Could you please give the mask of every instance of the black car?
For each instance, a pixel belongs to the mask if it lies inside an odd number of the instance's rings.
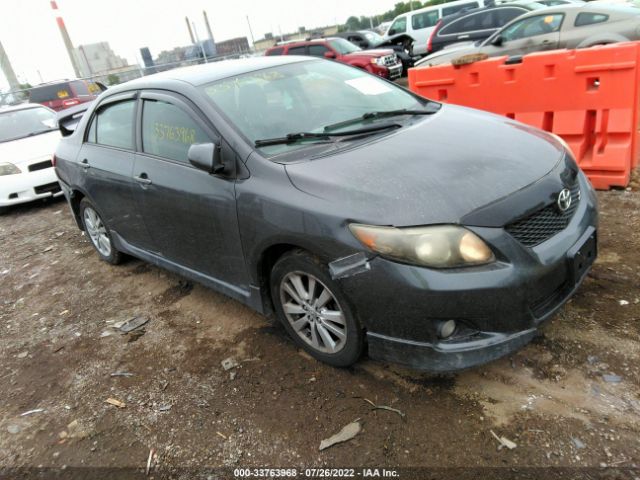
[[[499,29],[517,17],[534,10],[545,8],[542,4],[531,2],[514,2],[495,6],[478,8],[467,10],[445,17],[435,26],[427,43],[427,50],[428,54],[436,52],[452,44],[486,39]]]
[[[552,316],[578,288],[595,258],[597,217],[595,192],[563,143],[549,134],[502,117],[424,99],[360,69],[321,59],[275,56],[221,62],[173,70],[135,80],[109,89],[89,108],[72,134],[62,139],[55,154],[57,173],[79,229],[84,229],[102,260],[116,265],[126,253],[198,281],[268,315],[275,314],[296,343],[318,359],[336,366],[352,365],[367,348],[369,356],[432,371],[448,371],[476,365],[502,356],[531,341],[541,323]]]
[[[390,38],[386,39],[377,33],[372,31],[362,30],[364,31],[354,31],[340,32],[334,35],[345,39],[356,45],[364,50],[387,49],[392,49],[403,63],[403,76],[406,76],[409,68],[411,68],[419,57],[414,57],[413,52],[413,46],[414,40],[411,36],[404,34],[396,35]]]

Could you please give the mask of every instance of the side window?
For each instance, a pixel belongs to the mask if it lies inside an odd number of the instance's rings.
[[[97,113],[93,118],[88,133],[86,141],[102,145],[133,150],[134,148],[134,140],[133,136],[135,100],[128,100],[106,105],[98,109]]]
[[[405,33],[407,28],[407,19],[406,17],[402,17],[395,20],[389,29],[389,33],[393,30],[395,35],[396,34]]]
[[[445,16],[451,15],[460,11],[464,9],[478,8],[479,4],[476,2],[469,2],[471,3],[466,3],[461,5],[446,7],[442,9],[442,17],[447,17]]]
[[[284,48],[282,47],[278,47],[280,48],[275,48],[271,50],[266,53],[267,56],[273,56],[282,55]]]
[[[170,103],[159,101],[145,100],[143,104],[142,121],[142,152],[182,162],[188,163],[187,153],[190,146],[195,143],[206,143],[210,141],[208,137],[195,121],[182,109]]]
[[[323,45],[310,45],[308,51],[310,56],[324,57],[324,54],[330,50],[325,46]]]
[[[291,55],[306,55],[306,46],[298,46],[296,47],[292,47],[288,49],[288,54]]]
[[[511,21],[527,12],[528,11],[523,9],[517,8],[500,8],[495,11],[494,21],[494,28],[498,28],[505,25]]]
[[[589,25],[606,22],[609,18],[609,15],[604,14],[585,12],[583,12],[578,14],[575,21],[575,26],[577,27]]]
[[[439,14],[437,9],[430,11],[417,14],[412,16],[412,26],[414,30],[418,30],[435,26],[439,19]]]
[[[536,36],[555,32],[560,29],[564,15],[562,14],[551,14],[547,15],[540,15],[524,19],[513,24],[507,28],[502,32],[502,36],[505,41],[509,41]]]
[[[456,34],[483,30],[492,28],[494,11],[489,10],[489,11],[474,13],[456,20],[445,26],[437,35],[440,36]]]

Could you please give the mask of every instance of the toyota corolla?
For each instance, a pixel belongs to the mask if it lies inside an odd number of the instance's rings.
[[[597,213],[595,192],[561,139],[500,116],[427,100],[364,71],[326,60],[300,57],[264,57],[178,69],[129,82],[108,90],[89,107],[72,134],[62,139],[56,152],[57,174],[79,228],[85,231],[102,260],[118,264],[126,253],[202,283],[279,320],[297,344],[318,359],[336,366],[350,366],[367,350],[369,356],[429,371],[449,371],[481,364],[512,352],[531,340],[542,323],[554,315],[579,287],[595,258],[597,247]]]

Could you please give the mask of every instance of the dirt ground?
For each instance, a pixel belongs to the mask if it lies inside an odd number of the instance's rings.
[[[575,298],[543,329],[536,341],[512,356],[456,375],[430,376],[364,359],[351,369],[335,369],[317,362],[295,348],[281,329],[237,302],[133,258],[118,268],[99,261],[87,239],[76,229],[64,200],[23,206],[0,218],[0,478],[28,467],[53,468],[50,472],[79,471],[78,467],[128,468],[142,479],[165,475],[190,479],[212,467],[425,467],[437,469],[471,468],[483,478],[505,478],[513,472],[529,472],[531,478],[549,478],[552,472],[564,472],[559,478],[640,478],[640,185],[636,179],[630,189],[598,193],[601,204],[600,258]],[[320,442],[359,417],[363,429],[353,440],[319,452]],[[149,319],[142,331],[122,335],[113,328],[136,315]],[[517,444],[515,449],[500,448],[491,431]],[[232,356],[240,365],[225,371],[220,362]],[[124,403],[125,409],[104,402],[110,397]],[[401,412],[373,408],[365,399]],[[153,448],[150,477],[143,472]],[[224,478],[220,472],[203,478]],[[536,467],[568,467],[557,470]]]

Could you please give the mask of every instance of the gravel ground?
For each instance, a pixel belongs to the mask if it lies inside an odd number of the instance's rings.
[[[490,472],[495,467],[503,479],[516,472],[530,472],[532,478],[546,478],[554,472],[564,472],[560,478],[640,478],[640,287],[640,186],[636,180],[629,191],[601,192],[600,258],[579,292],[530,345],[510,357],[456,375],[430,376],[364,359],[351,369],[335,369],[319,363],[300,351],[286,337],[283,330],[233,300],[134,259],[116,268],[100,261],[87,240],[77,229],[63,200],[18,207],[0,218],[0,476],[28,472],[19,468],[53,468],[48,473],[86,471],[78,467],[103,468],[91,478],[108,478],[109,468],[129,468],[128,473],[142,477],[151,451],[151,477],[191,478],[211,467],[423,467],[439,469],[439,476],[453,476],[456,467],[474,468],[473,472]],[[363,430],[349,441],[319,452],[320,442],[358,418]],[[136,315],[149,320],[141,329],[123,336],[115,327]],[[517,444],[515,449],[500,448],[491,431]],[[220,363],[231,356],[239,365],[226,371]],[[123,408],[105,402],[108,398],[122,402]],[[398,410],[374,409],[371,403]]]

